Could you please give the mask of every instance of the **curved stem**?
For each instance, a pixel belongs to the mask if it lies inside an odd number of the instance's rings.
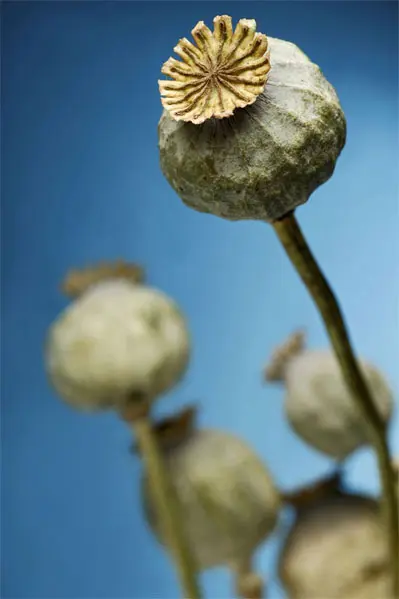
[[[146,468],[151,493],[165,537],[168,546],[173,556],[179,576],[185,599],[201,599],[201,592],[196,577],[196,567],[182,529],[178,505],[173,488],[169,480],[162,455],[160,451],[148,416],[144,415],[133,420],[132,424],[140,452]]]
[[[359,409],[363,413],[369,427],[370,435],[377,457],[383,495],[383,511],[386,523],[389,546],[390,563],[392,574],[392,589],[394,598],[399,599],[399,507],[396,495],[395,479],[387,441],[386,427],[379,414],[355,357],[343,317],[337,300],[327,281],[319,267],[302,233],[294,214],[290,213],[281,219],[272,223],[275,231],[293,265],[301,278],[319,310],[341,369],[343,377]]]

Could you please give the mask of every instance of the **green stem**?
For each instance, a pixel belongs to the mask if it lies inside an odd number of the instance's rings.
[[[196,568],[182,528],[182,520],[174,490],[169,480],[162,455],[160,451],[148,416],[143,416],[134,420],[132,424],[142,458],[145,465],[152,497],[163,531],[167,545],[173,556],[179,576],[185,599],[201,599],[201,592],[196,577]]]
[[[386,427],[376,407],[371,394],[356,360],[342,314],[337,300],[327,281],[319,267],[302,233],[293,212],[273,223],[273,227],[289,258],[314,301],[323,320],[333,348],[341,368],[344,379],[359,409],[363,413],[368,425],[370,433],[370,439],[374,447],[378,461],[383,497],[383,511],[386,523],[389,546],[390,564],[392,575],[392,589],[394,598],[399,599],[399,507],[396,495],[394,472],[387,441]]]

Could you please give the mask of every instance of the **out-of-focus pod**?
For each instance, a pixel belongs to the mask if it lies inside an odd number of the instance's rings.
[[[57,318],[48,330],[45,353],[45,362],[49,380],[61,398],[74,407],[83,410],[95,410],[109,408],[120,410],[135,398],[151,402],[177,384],[186,371],[190,354],[190,339],[185,319],[174,301],[162,292],[142,284],[141,271],[134,265],[124,265],[119,262],[114,265],[101,264],[97,269],[90,268],[83,271],[74,271],[68,276],[64,285],[65,292],[77,298]]]
[[[279,576],[289,599],[388,599],[390,595],[390,574],[386,538],[378,502],[372,498],[364,495],[348,493],[341,489],[339,478],[334,478],[307,491],[288,496],[288,501],[296,509],[294,522],[283,544],[278,566]]]
[[[259,545],[272,533],[278,518],[280,507],[280,495],[266,466],[244,442],[231,434],[215,429],[197,428],[194,419],[197,411],[191,407],[174,416],[159,423],[156,432],[170,476],[176,490],[187,535],[199,570],[225,565],[239,574],[249,574],[251,558]],[[146,518],[159,541],[163,543],[162,533],[157,522],[148,490],[145,472],[143,482],[143,501]]]
[[[276,349],[264,372],[264,379],[269,382],[282,382],[285,388],[285,412],[289,423],[299,437],[317,450],[340,461],[344,459],[357,449],[370,443],[369,429],[363,415],[359,410],[343,379],[335,354],[329,350],[313,350],[305,348],[305,338],[301,331],[290,336],[287,341]],[[374,366],[364,360],[360,360],[360,366],[364,374],[383,422],[388,423],[392,415],[394,403],[391,390],[383,374]]]

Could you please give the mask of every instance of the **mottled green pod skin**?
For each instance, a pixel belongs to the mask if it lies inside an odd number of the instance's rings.
[[[318,67],[294,44],[269,37],[271,72],[264,91],[253,104],[243,109],[237,109],[231,118],[218,120],[212,119],[200,125],[173,120],[167,111],[163,112],[158,129],[161,168],[168,181],[186,205],[200,212],[213,214],[233,221],[249,219],[273,222],[307,201],[312,192],[332,176],[338,156],[345,144],[346,134],[345,117],[334,89],[325,78]]]

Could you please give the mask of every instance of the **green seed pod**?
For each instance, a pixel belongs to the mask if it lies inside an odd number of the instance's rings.
[[[265,371],[265,379],[270,382],[283,382],[286,390],[285,401],[285,410],[288,421],[295,432],[306,442],[314,448],[338,460],[342,460],[358,448],[370,443],[369,431],[363,415],[359,410],[343,379],[335,354],[327,350],[307,350],[304,346],[304,337],[302,333],[296,333],[277,349]],[[393,410],[393,396],[384,376],[375,367],[364,360],[360,360],[360,364],[378,409],[384,421],[389,423]]]
[[[359,495],[353,495],[331,488],[329,495],[321,496],[317,492],[314,499],[308,497],[306,504],[297,508],[294,523],[285,540],[279,559],[279,576],[289,599],[319,599],[323,597],[330,599],[384,599],[390,597],[390,577],[386,538],[378,503],[371,498]]]
[[[252,219],[272,222],[280,218],[307,201],[312,192],[331,177],[346,138],[346,121],[335,91],[316,65],[294,44],[257,33],[255,20],[241,20],[233,32],[230,16],[214,18],[215,28],[213,33],[201,22],[192,31],[197,47],[184,38],[175,48],[183,62],[170,58],[161,71],[176,81],[160,81],[164,110],[158,128],[161,168],[168,181],[186,205],[199,211],[232,220]]]
[[[151,401],[174,386],[184,374],[188,365],[190,350],[189,335],[185,321],[176,304],[168,297],[159,291],[123,278],[112,278],[112,274],[106,272],[107,280],[96,280],[91,271],[89,276],[78,280],[79,285],[72,285],[73,293],[79,296],[57,319],[50,327],[47,338],[45,356],[47,372],[51,383],[62,398],[74,407],[84,410],[93,410],[105,408],[121,409],[126,401],[135,396]],[[93,284],[87,287],[87,282],[92,280]]]
[[[232,435],[216,430],[195,428],[193,421],[195,412],[189,409],[177,417],[161,423],[158,427],[157,433],[169,474],[176,491],[188,541],[192,549],[194,558],[199,570],[225,565],[240,573],[250,561],[255,550],[272,532],[277,521],[280,505],[279,494],[266,467],[246,444]],[[143,484],[143,504],[147,520],[159,541],[164,543],[149,495],[147,480],[144,473]]]

